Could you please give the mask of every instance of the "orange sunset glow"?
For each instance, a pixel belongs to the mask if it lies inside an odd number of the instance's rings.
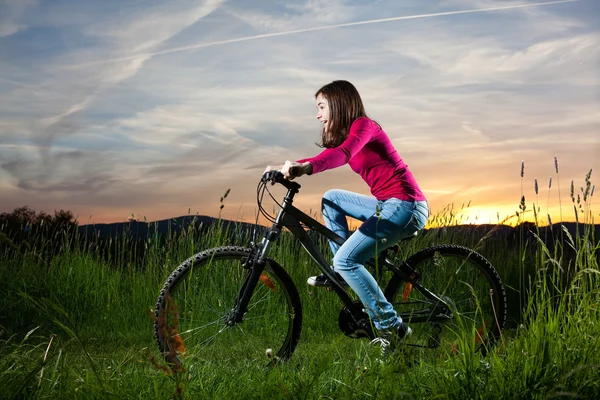
[[[0,68],[0,214],[25,205],[37,211],[71,210],[81,224],[119,222],[133,218],[152,221],[192,214],[255,222],[257,210],[255,188],[266,166],[318,155],[321,126],[316,118],[314,91],[334,79],[351,81],[360,92],[368,115],[381,125],[416,178],[430,205],[432,227],[452,213],[456,224],[515,224],[524,219],[534,221],[534,203],[539,224],[576,220],[570,189],[572,181],[578,220],[592,222],[599,217],[592,193],[582,200],[589,170],[592,188],[600,162],[600,96],[600,27],[592,1],[519,2],[455,0],[420,2],[381,2],[377,7],[339,2],[265,7],[253,2],[202,2],[179,7],[92,7],[83,2],[58,14],[44,4],[15,5],[0,28],[0,41],[4,56]],[[334,187],[369,194],[367,185],[347,165],[297,180],[303,187],[294,204],[308,213],[318,215],[322,194]],[[522,195],[525,199],[526,211],[517,217]],[[151,29],[151,22],[159,19],[161,29]],[[282,198],[281,187],[271,190]],[[219,199],[230,188],[222,204]]]

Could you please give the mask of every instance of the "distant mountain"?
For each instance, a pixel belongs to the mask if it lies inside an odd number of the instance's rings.
[[[149,222],[133,220],[122,222],[103,224],[96,224],[80,225],[78,229],[80,233],[101,238],[113,237],[127,233],[136,239],[143,239],[148,238],[156,234],[163,236],[169,233],[178,233],[193,225],[197,228],[205,229],[220,220],[214,217],[195,215],[188,215],[179,217]],[[222,220],[223,228],[228,229],[237,228],[247,232],[257,227],[253,224],[242,222],[236,222],[228,220]],[[264,229],[264,227],[259,227],[259,229]]]
[[[488,238],[492,239],[505,241],[507,246],[512,246],[518,244],[521,232],[523,232],[525,237],[530,238],[529,243],[535,243],[534,234],[538,235],[544,241],[546,245],[559,241],[569,242],[569,236],[575,241],[578,233],[581,238],[587,231],[596,244],[600,239],[600,224],[586,226],[582,224],[577,224],[573,222],[556,223],[550,226],[545,226],[537,228],[534,223],[525,222],[519,226],[513,227],[506,225],[483,224],[481,225],[460,225],[437,228],[432,230],[439,230],[446,233],[459,233],[462,235],[468,234],[472,236],[482,237],[489,234]]]
[[[144,239],[157,234],[163,236],[170,232],[178,233],[192,225],[205,229],[220,220],[211,216],[188,215],[173,218],[150,222],[132,220],[127,222],[82,225],[78,227],[80,233],[103,238],[116,236],[125,233],[131,234],[133,238]],[[509,238],[518,233],[518,228],[502,225],[483,224],[481,225],[459,225],[430,229],[450,232],[463,233],[467,232],[483,236],[492,230],[492,237]],[[266,228],[262,226],[244,222],[237,222],[229,220],[222,220],[223,229],[237,229],[247,233],[255,229],[260,232]],[[548,227],[540,227],[540,237],[544,237],[561,235],[560,222]],[[572,222],[562,223],[572,237],[576,236],[577,225]],[[594,236],[596,240],[600,239],[600,224],[595,224],[594,229]],[[533,232],[537,232],[534,224],[524,223],[523,228]],[[582,235],[584,231],[584,226],[579,224],[579,234]]]

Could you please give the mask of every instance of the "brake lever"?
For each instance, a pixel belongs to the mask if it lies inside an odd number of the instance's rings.
[[[274,172],[273,170],[273,174],[271,177],[271,184],[272,186],[279,181],[280,181],[285,178],[284,177],[280,170],[275,170]]]
[[[262,183],[267,183],[269,180],[273,186],[278,180],[279,180],[283,178],[283,176],[279,170],[272,170],[264,173],[261,179]],[[282,176],[280,178],[278,174]]]

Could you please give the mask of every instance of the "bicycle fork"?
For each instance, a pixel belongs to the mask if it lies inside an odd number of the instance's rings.
[[[243,266],[248,272],[240,290],[235,305],[226,320],[227,326],[232,326],[243,321],[243,317],[248,310],[248,306],[253,293],[264,270],[266,263],[266,256],[270,243],[278,239],[281,229],[274,225],[270,230],[266,232],[264,237],[260,244],[253,245],[250,253]]]

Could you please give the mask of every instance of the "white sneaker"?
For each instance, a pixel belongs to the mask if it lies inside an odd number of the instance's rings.
[[[379,346],[381,353],[381,357],[380,361],[384,361],[386,359],[395,352],[396,348],[404,341],[404,339],[411,335],[412,330],[406,323],[402,322],[398,327],[396,331],[389,331],[387,330],[379,332],[379,336],[372,340],[371,343],[374,346]]]
[[[312,286],[319,287],[330,287],[331,285],[330,281],[325,275],[321,274],[322,275],[314,276],[310,276],[307,280],[307,284]],[[339,274],[336,273],[336,275],[343,287],[347,287],[348,285],[342,278]]]

